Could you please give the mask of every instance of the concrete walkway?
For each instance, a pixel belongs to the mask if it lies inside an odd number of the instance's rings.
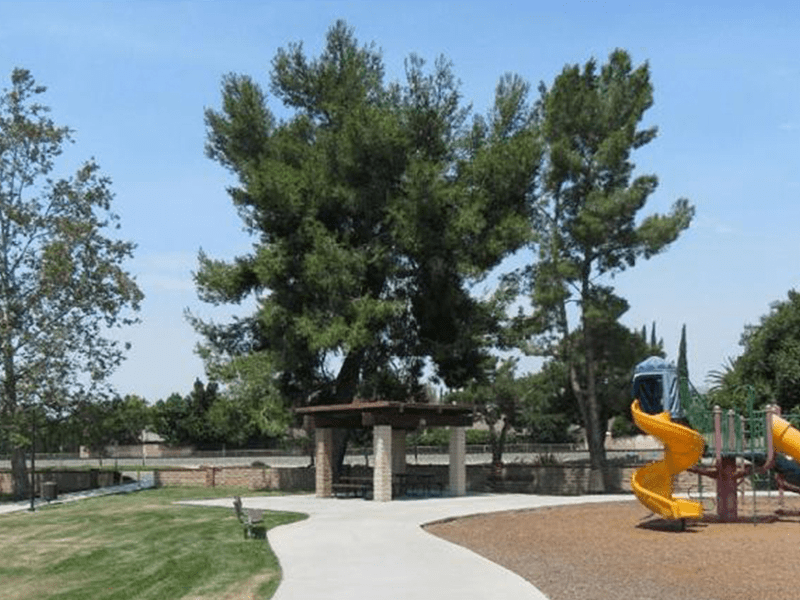
[[[242,498],[245,507],[306,513],[310,519],[270,530],[269,540],[281,564],[284,577],[273,600],[349,600],[362,598],[372,600],[482,600],[491,599],[514,600],[541,600],[546,598],[538,589],[514,573],[468,550],[426,533],[420,526],[433,521],[460,516],[550,506],[631,499],[631,495],[609,496],[552,497],[524,495],[480,495],[452,498],[402,500],[383,503],[352,499],[320,499],[309,495]],[[191,503],[232,507],[232,498]]]
[[[51,502],[39,498],[35,499],[34,508],[95,497],[116,494],[128,493],[154,487],[155,483],[152,473],[143,473],[141,480],[130,483],[70,493],[59,494],[56,500]],[[30,510],[30,499],[25,501],[0,503],[0,514]]]

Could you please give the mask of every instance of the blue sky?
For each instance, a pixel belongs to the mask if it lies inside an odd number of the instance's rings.
[[[661,181],[645,212],[664,211],[679,197],[687,197],[698,209],[694,225],[668,252],[638,265],[612,282],[632,306],[622,321],[636,330],[655,321],[670,358],[675,359],[682,323],[688,327],[690,367],[695,384],[702,384],[707,373],[740,352],[738,342],[745,323],[754,323],[798,284],[800,201],[800,6],[795,2],[488,2],[332,2],[204,1],[168,2],[0,1],[0,86],[7,87],[12,68],[25,67],[48,89],[45,99],[57,121],[74,128],[76,143],[64,157],[61,174],[92,155],[112,179],[124,237],[139,244],[130,267],[146,295],[139,325],[123,333],[134,347],[113,380],[121,393],[136,393],[154,401],[175,391],[186,394],[204,369],[193,351],[198,339],[182,315],[187,307],[200,316],[224,319],[236,308],[214,309],[198,302],[191,277],[200,247],[213,257],[230,258],[251,248],[225,192],[227,173],[204,156],[204,108],[219,106],[221,77],[227,72],[248,73],[268,87],[269,64],[278,47],[301,40],[310,56],[318,53],[328,26],[341,17],[354,27],[360,42],[375,42],[383,51],[388,79],[401,79],[404,60],[412,51],[431,61],[442,53],[453,61],[465,97],[479,113],[487,109],[499,76],[514,71],[534,83],[550,83],[565,65],[606,58],[616,46],[628,50],[636,63],[649,61],[656,99],[643,124],[659,126],[659,137],[633,157],[639,174],[655,173]]]

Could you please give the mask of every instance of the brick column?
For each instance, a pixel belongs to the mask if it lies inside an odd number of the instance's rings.
[[[462,496],[466,494],[466,436],[464,427],[450,427],[449,457],[449,482],[450,494],[457,496]]]
[[[392,429],[392,469],[393,473],[402,474],[406,473],[406,431],[399,429]]]
[[[321,498],[332,497],[333,493],[332,487],[333,479],[333,430],[328,428],[315,428],[315,486],[316,496]]]
[[[376,425],[373,430],[374,448],[373,500],[377,501],[390,501],[392,498],[392,468],[393,464],[392,457],[392,430],[391,426],[385,425]]]

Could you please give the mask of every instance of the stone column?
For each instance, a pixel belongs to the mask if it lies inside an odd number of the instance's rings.
[[[393,474],[402,474],[406,473],[406,431],[399,429],[392,429],[392,468]]]
[[[393,464],[392,455],[392,428],[388,425],[375,425],[373,430],[374,450],[373,500],[377,501],[390,501],[392,498],[392,468]]]
[[[449,486],[451,495],[462,496],[466,494],[466,431],[464,427],[450,427],[449,457]]]
[[[321,498],[332,497],[333,493],[332,485],[333,481],[333,430],[329,428],[315,428],[315,486],[316,496]]]

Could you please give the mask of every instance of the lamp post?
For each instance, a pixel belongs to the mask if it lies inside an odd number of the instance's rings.
[[[30,495],[30,511],[35,512],[35,482],[36,474],[35,465],[36,443],[36,412],[34,408],[31,409],[32,423],[31,457],[31,472]]]

